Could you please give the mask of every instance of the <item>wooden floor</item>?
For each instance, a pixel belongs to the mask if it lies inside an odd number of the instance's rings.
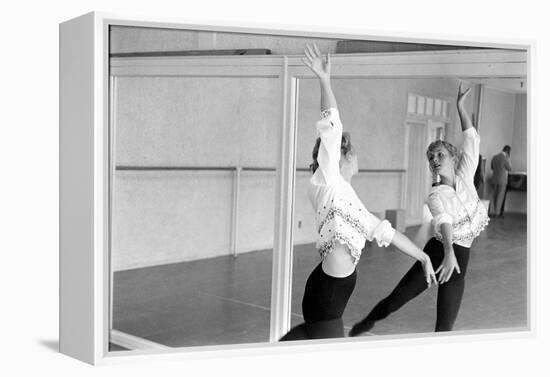
[[[171,347],[267,342],[269,338],[271,283],[271,249],[240,255],[237,259],[230,256],[119,272],[114,273],[113,325],[117,330]],[[472,248],[463,303],[455,325],[455,330],[518,328],[527,326],[527,220],[525,215],[508,214],[502,219],[493,219],[487,229],[476,240]],[[366,246],[359,264],[357,285],[344,314],[344,323],[347,328],[368,313],[375,303],[389,293],[414,261],[392,248],[380,248],[373,244]],[[431,332],[434,326],[436,289],[432,288],[374,327],[368,335]],[[293,267],[292,324],[301,323],[301,301],[306,278],[320,260],[312,244],[295,246]],[[413,239],[423,232],[417,227],[407,229],[407,235]]]

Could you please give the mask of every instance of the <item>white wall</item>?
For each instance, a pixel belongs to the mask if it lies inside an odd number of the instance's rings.
[[[528,186],[530,177],[527,167],[527,154],[528,150],[527,139],[527,94],[516,94],[516,100],[513,135],[511,157],[511,163],[514,171],[519,171],[528,172]],[[527,193],[510,191],[507,195],[505,211],[525,213],[527,212]]]
[[[490,173],[490,161],[493,156],[501,151],[504,145],[512,145],[514,130],[514,125],[516,101],[516,95],[512,93],[497,90],[489,88],[485,88],[483,98],[480,122],[480,134],[481,140],[480,153],[488,159],[488,170]]]
[[[512,148],[511,159],[512,166],[515,171],[527,171],[527,156],[528,152],[527,139],[527,94],[516,94],[516,101],[514,122],[513,139],[511,145]]]
[[[256,78],[122,77],[117,79],[116,120],[116,165],[246,166],[275,167],[281,126],[282,90],[276,78]],[[225,255],[231,252],[233,177],[231,172],[143,172],[116,172],[114,189],[113,242],[113,265],[115,270]],[[406,169],[405,120],[409,93],[446,99],[454,103],[458,80],[445,78],[405,79],[350,79],[333,79],[333,87],[338,100],[345,129],[352,133],[352,141],[358,152],[360,169]],[[300,54],[307,39],[298,38],[115,27],[111,34],[111,52],[123,52],[217,48],[270,48],[275,53]],[[239,252],[272,248],[275,184],[275,172],[245,172],[241,179],[237,242]],[[383,214],[386,209],[400,208],[404,179],[399,173],[361,173],[351,182],[371,212]],[[297,167],[307,167],[311,161],[311,150],[316,137],[314,125],[319,115],[319,85],[314,79],[301,79],[299,83],[298,104]],[[494,147],[485,143],[500,144],[501,129],[512,138],[512,129],[507,122],[514,119],[515,97],[488,90],[485,97],[482,132],[482,149],[487,153]],[[313,242],[315,237],[311,207],[306,195],[309,172],[297,172],[295,193],[294,244]],[[460,131],[455,108],[450,106],[451,123],[446,131],[451,142],[460,142]],[[336,40],[316,40],[322,50],[334,51]],[[470,97],[466,106],[474,108]],[[502,106],[503,111],[492,111]]]
[[[117,79],[115,127],[115,160],[117,166],[242,166],[275,167],[281,121],[281,92],[278,81],[272,78],[161,78],[125,77]],[[115,270],[218,256],[230,253],[233,186],[233,171],[116,171],[114,182],[113,231],[113,266]],[[241,250],[254,250],[272,248],[273,228],[275,172],[245,172],[241,176],[241,199],[238,240]]]
[[[480,152],[487,159],[486,170],[486,182],[488,182],[491,175],[490,163],[493,156],[501,151],[504,145],[510,145],[512,149],[512,167],[514,171],[527,171],[526,159],[527,153],[527,137],[526,98],[526,94],[508,92],[485,87],[483,98],[480,131],[481,143]],[[519,192],[508,192],[505,211],[527,213],[527,194]],[[485,188],[485,197],[490,198],[492,194],[492,189],[488,183]]]
[[[270,49],[272,54],[302,54],[305,43],[315,42],[323,52],[335,52],[337,39],[301,38],[282,36],[258,35],[251,34],[202,31],[148,28],[128,27],[111,27],[111,53],[196,50],[223,49]]]
[[[195,78],[173,77],[122,77],[117,79],[116,128],[116,161],[118,165],[164,165],[258,166],[275,167],[277,140],[280,124],[281,94],[277,79],[271,78]]]

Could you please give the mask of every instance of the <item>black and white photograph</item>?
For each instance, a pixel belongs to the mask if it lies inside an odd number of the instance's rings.
[[[214,27],[168,28],[112,23],[108,30],[109,72],[108,99],[109,146],[109,353],[265,343],[274,345],[356,342],[427,336],[519,332],[530,328],[528,270],[528,154],[529,52],[527,46],[382,38]]]
[[[550,346],[549,254],[546,249],[549,126],[547,119],[550,55],[549,25],[543,2],[392,0],[374,2],[211,0],[194,1],[94,0],[44,2],[27,0],[3,3],[2,48],[1,218],[2,376],[222,376],[226,377],[355,376],[548,376],[547,350]]]

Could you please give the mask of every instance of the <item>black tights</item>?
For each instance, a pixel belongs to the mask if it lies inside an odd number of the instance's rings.
[[[396,311],[409,301],[417,296],[427,288],[427,284],[421,262],[416,262],[401,280],[391,293],[374,307],[367,317],[354,326],[350,335],[356,335],[369,329],[373,326],[374,322],[385,318],[391,313]],[[451,331],[458,313],[463,295],[470,249],[453,243],[455,254],[461,273],[454,271],[449,281],[438,286],[437,303],[437,315],[435,331]],[[442,243],[434,238],[431,238],[423,249],[431,259],[434,269],[438,268],[444,257],[444,248]]]
[[[305,322],[293,328],[279,340],[283,341],[292,340],[335,338],[344,336],[344,332],[342,316],[350,296],[354,289],[356,282],[356,271],[347,277],[339,278],[328,275],[322,270],[322,264],[319,264],[308,278],[305,289],[302,305],[302,310]]]

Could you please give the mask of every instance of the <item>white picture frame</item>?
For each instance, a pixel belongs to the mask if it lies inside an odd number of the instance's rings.
[[[403,341],[403,336],[383,336],[376,340],[346,339],[290,344],[274,343],[288,329],[291,271],[293,173],[295,169],[295,118],[291,104],[298,78],[311,77],[311,72],[302,64],[299,56],[273,57],[268,74],[277,69],[283,83],[284,98],[278,183],[276,198],[277,206],[273,268],[271,331],[271,343],[125,352],[116,354],[108,351],[110,286],[109,248],[110,174],[112,168],[110,154],[112,142],[109,131],[109,100],[110,74],[113,68],[109,66],[109,26],[114,25],[245,32],[322,37],[344,36],[312,30],[261,30],[231,25],[194,25],[172,19],[148,18],[93,12],[60,24],[60,352],[94,365],[138,361],[146,359],[179,359],[237,354],[262,354],[268,352],[292,352],[298,347],[317,349],[342,349]],[[532,46],[525,44],[506,44],[479,42],[435,41],[442,43],[491,47],[504,50],[491,53],[435,53],[417,54],[412,60],[393,55],[372,57],[368,65],[361,64],[352,57],[341,58],[333,57],[334,75],[341,77],[406,77],[412,74],[429,78],[448,71],[451,65],[462,76],[475,75],[486,77],[502,75],[528,76]],[[529,285],[528,298],[528,323],[525,329],[515,331],[513,335],[497,332],[495,337],[531,334],[531,294]],[[138,64],[115,67],[115,76],[138,68],[157,72],[159,65],[153,64],[148,68]],[[388,36],[344,35],[349,38],[403,41],[411,40]],[[474,341],[480,337],[480,331],[463,334]],[[446,65],[428,64],[435,54]],[[205,67],[200,67],[197,72],[204,73]],[[437,336],[444,339],[453,337]]]

